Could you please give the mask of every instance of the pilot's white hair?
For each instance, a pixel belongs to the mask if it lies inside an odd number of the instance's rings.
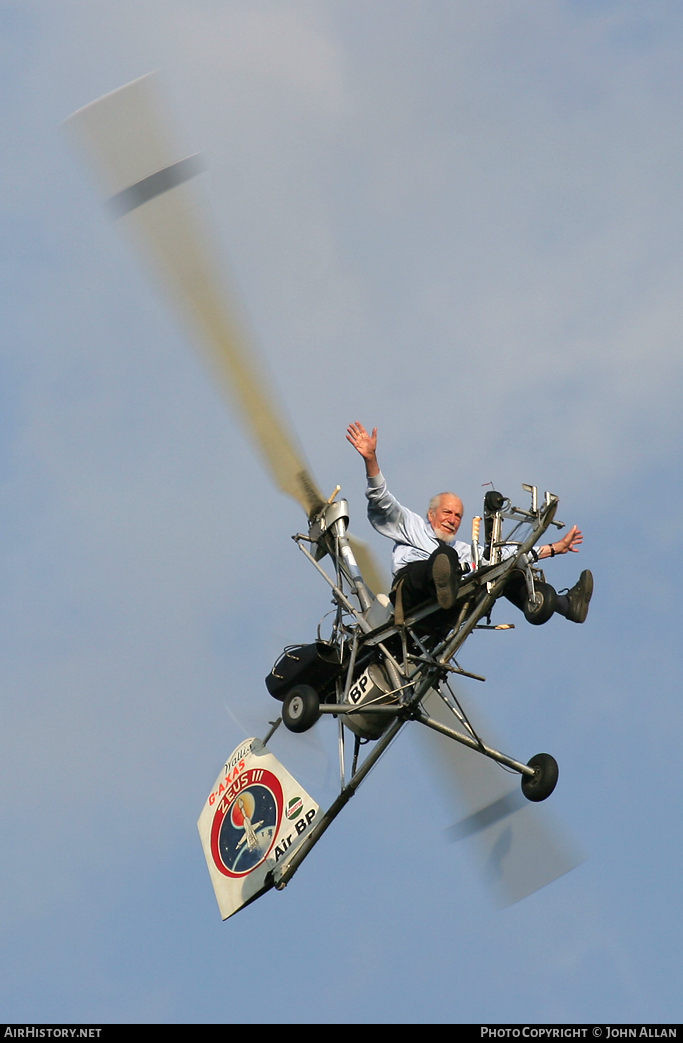
[[[427,520],[429,520],[429,513],[437,510],[440,505],[442,497],[447,496],[452,496],[457,499],[461,499],[454,492],[446,491],[435,495],[430,499],[427,514]]]

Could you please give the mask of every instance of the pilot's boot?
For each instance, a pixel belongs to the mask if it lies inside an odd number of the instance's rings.
[[[460,579],[460,569],[457,558],[457,553],[441,551],[434,556],[432,566],[432,576],[440,609],[447,610],[453,608],[456,602]]]
[[[584,570],[581,574],[578,581],[573,587],[562,594],[558,594],[556,611],[571,621],[580,624],[584,622],[587,616],[590,602],[593,592],[593,576],[589,570]]]

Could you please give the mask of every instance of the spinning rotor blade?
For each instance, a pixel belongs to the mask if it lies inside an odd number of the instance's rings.
[[[419,732],[428,751],[430,762],[438,772],[437,783],[466,815],[448,829],[448,838],[452,841],[470,837],[498,904],[503,907],[518,902],[578,866],[584,859],[573,844],[562,838],[548,810],[527,801],[522,794],[519,775],[506,773],[490,759],[432,730],[421,728]],[[423,702],[427,714],[452,728],[453,717],[436,692],[430,692]],[[492,743],[491,731],[486,723],[480,733],[488,744]],[[473,722],[477,729],[480,722]]]
[[[309,517],[325,502],[291,433],[276,406],[235,317],[235,309],[226,305],[227,294],[216,274],[218,267],[209,236],[205,233],[190,180],[202,168],[197,156],[182,158],[167,140],[152,76],[145,76],[79,110],[68,120],[95,155],[109,198],[109,208],[153,256],[172,297],[195,328],[214,368],[235,397],[243,417],[277,486],[300,503]]]
[[[349,535],[349,541],[363,578],[370,589],[375,595],[390,591],[391,583],[368,545],[354,537]]]

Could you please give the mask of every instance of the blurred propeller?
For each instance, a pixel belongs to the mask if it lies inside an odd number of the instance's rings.
[[[181,157],[167,138],[153,75],[145,76],[95,101],[72,115],[67,121],[94,156],[108,196],[108,207],[153,258],[173,301],[196,332],[214,370],[232,395],[272,477],[281,490],[299,502],[309,517],[318,511],[325,501],[291,430],[282,416],[236,316],[237,310],[217,273],[221,267],[198,206],[198,199],[189,181],[204,168],[199,156]],[[382,574],[367,546],[355,539],[351,543],[369,587],[375,592],[386,589]]]
[[[438,771],[437,786],[460,816],[447,831],[447,839],[453,841],[469,837],[486,879],[492,889],[498,906],[506,906],[519,901],[575,868],[585,859],[554,823],[548,809],[529,802],[522,796],[519,775],[506,772],[492,760],[432,730],[419,728],[422,744],[427,746],[429,763]],[[437,693],[431,691],[422,704],[429,716],[450,727],[454,727],[454,718]],[[467,715],[488,745],[497,745],[488,722],[474,721],[468,708]]]
[[[219,267],[211,239],[205,230],[191,180],[203,167],[196,156],[180,157],[167,140],[154,85],[154,76],[143,77],[77,111],[67,122],[93,152],[108,194],[108,207],[151,254],[173,300],[196,331],[214,369],[236,399],[243,418],[276,484],[312,515],[325,501],[257,366],[236,316],[236,308],[225,303],[230,299],[217,274]]]
[[[354,536],[348,536],[351,546],[362,575],[369,589],[375,594],[383,592],[390,592],[391,582],[386,575],[368,545]]]

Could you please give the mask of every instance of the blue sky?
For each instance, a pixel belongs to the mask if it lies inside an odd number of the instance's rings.
[[[657,2],[294,0],[102,0],[0,1],[4,327],[0,360],[0,634],[4,674],[0,744],[2,1011],[6,1021],[214,1022],[680,1021],[680,591],[681,435],[683,16],[676,5]],[[235,418],[130,246],[104,215],[86,163],[60,126],[82,104],[157,69],[177,137],[186,152],[204,151],[210,168],[202,180],[214,230],[262,358],[323,489],[341,485],[351,504],[353,528],[387,560],[389,548],[366,527],[361,463],[343,437],[349,419],[379,426],[382,468],[399,500],[420,510],[436,489],[454,487],[475,515],[486,481],[515,497],[529,480],[560,495],[560,517],[585,531],[582,555],[553,563],[549,579],[570,586],[580,566],[594,569],[597,589],[588,622],[473,636],[462,664],[489,679],[462,689],[520,760],[546,749],[558,758],[562,777],[546,811],[587,861],[550,887],[501,912],[493,907],[466,844],[447,845],[443,833],[456,815],[410,735],[403,734],[284,892],[270,894],[225,924],[220,921],[196,832],[196,819],[221,764],[244,734],[263,734],[274,709],[262,679],[285,643],[308,640],[328,606],[327,594],[288,538],[304,521],[297,506],[273,490]],[[318,798],[330,791],[335,735],[325,719],[302,739],[278,733],[272,749]]]

